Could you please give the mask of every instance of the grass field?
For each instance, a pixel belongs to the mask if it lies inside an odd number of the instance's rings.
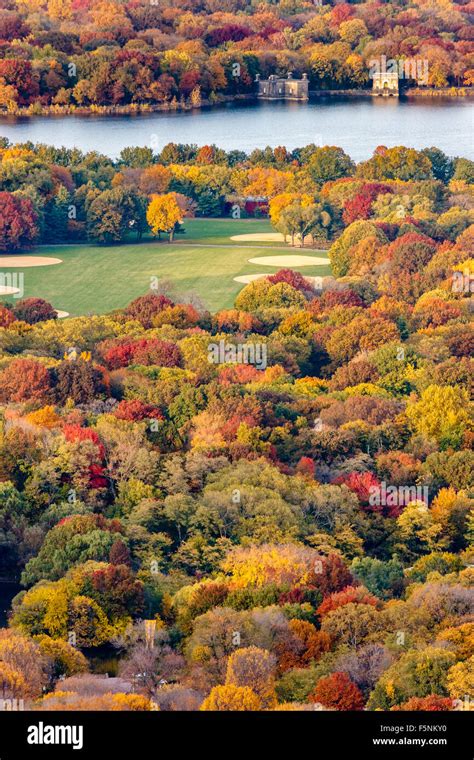
[[[178,292],[195,291],[212,312],[232,306],[235,296],[243,286],[232,279],[236,276],[267,271],[262,266],[248,263],[248,259],[261,256],[298,253],[303,251],[275,242],[251,243],[232,241],[231,236],[240,234],[273,232],[270,223],[266,220],[194,219],[186,221],[184,234],[177,236],[173,243],[151,239],[118,246],[94,246],[86,244],[43,246],[31,254],[61,258],[63,263],[57,265],[18,269],[24,276],[24,297],[35,296],[45,298],[57,309],[67,311],[73,316],[105,313],[124,306],[134,298],[147,292],[153,277],[172,281]],[[313,266],[296,269],[309,276],[324,276],[331,273],[328,266]],[[328,257],[326,252],[306,249],[305,254]],[[282,267],[268,266],[268,275]]]

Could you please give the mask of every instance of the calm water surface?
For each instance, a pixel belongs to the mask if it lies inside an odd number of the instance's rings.
[[[0,579],[0,627],[4,627],[7,625],[8,615],[11,609],[11,603],[13,599],[22,589],[19,583],[12,581],[4,580]]]
[[[357,161],[367,159],[378,145],[394,146],[401,144],[419,149],[435,145],[451,156],[460,155],[474,159],[474,109],[472,100],[456,98],[406,100],[374,98],[363,96],[355,98],[328,97],[316,99],[308,104],[263,102],[252,104],[236,104],[181,113],[164,113],[134,116],[0,117],[0,134],[15,142],[31,141],[98,151],[115,159],[124,147],[132,145],[149,146],[159,150],[168,142],[207,144],[213,143],[225,149],[239,149],[249,151],[255,148],[283,145],[290,149],[310,143],[339,145]]]

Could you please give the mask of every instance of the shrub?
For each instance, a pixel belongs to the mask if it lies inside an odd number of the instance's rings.
[[[57,319],[57,312],[48,302],[40,298],[32,298],[24,299],[15,304],[13,311],[16,319],[32,324],[53,319]]]

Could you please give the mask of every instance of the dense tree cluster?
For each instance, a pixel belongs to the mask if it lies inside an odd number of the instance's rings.
[[[147,147],[125,148],[116,161],[97,153],[30,143],[12,145],[5,139],[0,139],[0,252],[13,252],[31,247],[36,243],[88,241],[110,245],[151,235],[172,241],[175,234],[182,233],[186,218],[196,216],[232,216],[238,207],[240,217],[268,214],[273,226],[294,245],[316,244],[325,247],[340,234],[331,254],[336,276],[368,273],[390,258],[391,264],[384,276],[388,284],[400,282],[407,294],[420,292],[420,267],[426,267],[425,279],[436,280],[437,272],[427,266],[442,241],[453,241],[473,222],[471,189],[474,181],[474,163],[464,158],[450,158],[434,147],[419,151],[401,146],[390,148],[378,146],[372,158],[356,165],[340,147],[310,145],[290,151],[280,147],[256,149],[249,154],[239,151],[225,151],[217,147],[169,143],[158,153]],[[399,243],[400,231],[408,236]],[[256,205],[247,199],[260,198]]]
[[[437,88],[471,86],[474,82],[472,35],[472,3],[448,1],[428,3],[417,0],[409,4],[404,0],[389,3],[351,2],[314,4],[305,0],[250,3],[238,0],[192,2],[188,0],[165,0],[153,4],[145,0],[3,0],[0,11],[0,108],[13,112],[25,107],[36,114],[44,108],[70,110],[77,108],[138,108],[199,106],[203,99],[212,103],[232,96],[253,94],[255,76],[292,71],[299,77],[305,71],[314,90],[370,87],[371,62],[383,55],[408,67],[401,86],[421,85]],[[409,62],[417,59],[427,63],[427,76],[412,68]]]
[[[317,225],[324,227],[325,204],[337,211],[339,229],[327,232],[333,271],[316,290],[308,279],[288,269],[244,286],[231,309],[211,314],[168,293],[149,292],[114,314],[55,320],[42,299],[28,299],[0,312],[0,573],[17,570],[23,589],[13,601],[8,628],[0,630],[0,680],[4,696],[23,697],[41,709],[173,710],[376,709],[440,710],[467,709],[472,704],[474,643],[473,609],[472,414],[472,327],[470,323],[473,229],[469,213],[473,185],[454,166],[439,179],[440,153],[382,150],[347,176],[318,178]],[[102,690],[85,654],[102,647],[115,647],[121,683],[134,686],[135,694]],[[265,346],[267,366],[210,360],[209,346],[221,342]],[[78,155],[71,177],[94,175],[104,188],[116,173],[98,157]],[[278,190],[269,208],[275,225],[288,208],[296,215],[316,205],[301,193],[281,199]],[[41,148],[19,148],[18,162],[26,149],[41,162],[53,156]],[[161,158],[160,180],[175,168]],[[66,176],[56,163],[49,176]],[[188,171],[201,171],[195,155]],[[128,165],[141,154],[128,151]],[[227,155],[220,166],[232,173]]]

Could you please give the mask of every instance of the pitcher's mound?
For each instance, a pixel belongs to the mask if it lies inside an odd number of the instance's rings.
[[[14,256],[0,256],[0,268],[23,268],[30,267],[47,266],[62,263],[61,259],[49,257],[24,255],[18,255]]]
[[[241,242],[284,242],[284,236],[280,233],[253,233],[251,234],[243,234],[232,236],[229,239]]]
[[[249,259],[249,263],[283,268],[290,267],[297,267],[312,266],[325,265],[329,264],[328,259],[320,257],[300,255],[280,255],[278,256],[268,256]]]

